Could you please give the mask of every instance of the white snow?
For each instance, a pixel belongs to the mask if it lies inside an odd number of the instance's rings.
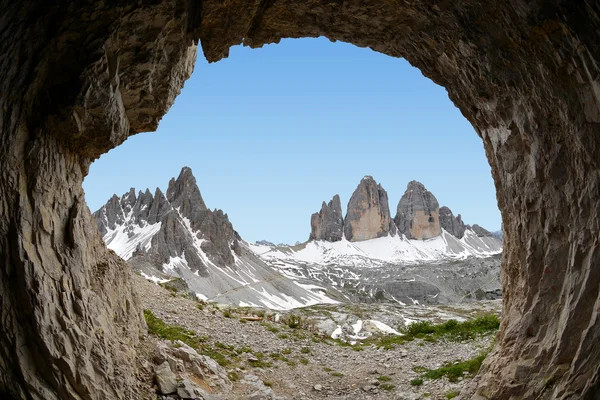
[[[196,297],[201,300],[205,301],[208,300],[208,297],[200,293],[195,293]]]
[[[408,263],[429,262],[444,259],[464,259],[470,257],[486,257],[500,253],[502,249],[501,242],[495,238],[479,237],[471,230],[467,229],[463,238],[459,240],[444,230],[440,236],[425,240],[418,240],[408,239],[403,235],[389,235],[384,237],[358,242],[350,242],[344,238],[340,241],[335,242],[317,241],[310,241],[301,249],[297,251],[290,250],[289,252],[267,246],[251,245],[251,249],[264,259],[275,264],[280,263],[287,267],[286,261],[291,261],[325,265],[336,264],[342,266],[369,267],[377,267],[385,263]]]
[[[338,325],[336,329],[331,333],[331,337],[332,339],[336,339],[340,337],[341,336],[343,332],[341,326]]]
[[[398,335],[402,335],[401,333],[382,322],[377,320],[369,320],[365,322],[369,322],[372,324],[379,330],[384,333],[389,334]]]
[[[169,279],[162,279],[152,275],[149,275],[143,272],[140,272],[140,273],[144,278],[153,282],[156,284],[160,283],[164,283],[169,281]]]
[[[152,238],[159,230],[161,226],[160,222],[153,224],[147,224],[142,227],[136,224],[130,224],[118,226],[116,229],[108,231],[103,238],[108,248],[112,249],[116,253],[123,259],[128,260],[139,245],[146,250],[150,247],[150,242]],[[130,231],[134,234],[130,237],[128,231]]]
[[[355,334],[357,334],[362,330],[363,322],[362,320],[358,320],[352,325],[354,333]]]

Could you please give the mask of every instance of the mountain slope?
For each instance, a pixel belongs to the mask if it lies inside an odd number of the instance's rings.
[[[324,294],[327,289],[315,286],[312,282],[288,277],[275,270],[254,254],[235,231],[227,215],[220,210],[207,209],[190,168],[184,167],[178,178],[170,180],[166,196],[157,188],[154,196],[147,190],[136,195],[134,188],[120,198],[115,195],[104,206],[94,213],[99,230],[108,247],[130,263],[135,270],[154,280],[163,280],[170,276],[183,278],[198,297],[206,300],[243,305],[264,306],[275,309],[286,309],[320,303],[332,303],[336,302]]]

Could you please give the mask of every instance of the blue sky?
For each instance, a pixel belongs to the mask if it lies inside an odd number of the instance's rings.
[[[307,240],[310,231],[310,215],[319,210],[323,200],[329,201],[334,194],[340,194],[344,211],[349,198],[363,176],[372,175],[388,192],[392,217],[408,182],[417,179],[434,193],[441,205],[447,205],[467,223],[477,223],[491,230],[500,229],[501,220],[490,170],[481,141],[472,127],[448,98],[446,90],[432,82],[405,61],[347,44],[320,39],[290,39],[258,49],[233,47],[228,59],[209,65],[200,54],[194,72],[156,132],[136,135],[94,162],[84,184],[88,205],[93,212],[102,206],[113,193],[123,194],[131,187],[154,190],[157,186],[165,190],[170,178],[178,175],[183,166],[191,166],[207,207],[223,209],[243,238],[254,241],[262,239],[290,243]]]

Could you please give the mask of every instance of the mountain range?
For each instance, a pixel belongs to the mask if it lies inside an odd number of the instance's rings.
[[[355,277],[362,275],[361,269],[382,268],[389,272],[389,266],[482,258],[500,254],[502,247],[501,240],[477,225],[464,225],[460,215],[455,216],[448,207],[440,207],[434,195],[418,182],[410,182],[398,205],[395,217],[391,218],[386,191],[370,175],[363,178],[349,200],[346,216],[342,216],[340,197],[336,194],[329,203],[323,203],[320,211],[312,215],[310,220],[311,230],[308,241],[294,246],[278,245],[264,241],[250,244],[242,239],[222,210],[207,208],[191,169],[184,167],[178,177],[170,180],[165,194],[158,187],[153,194],[148,190],[136,192],[134,188],[120,197],[114,195],[94,215],[99,231],[108,247],[127,261],[137,273],[157,282],[164,282],[177,277],[182,278],[193,293],[204,300],[281,309],[293,308],[314,304],[357,300],[345,288],[352,287],[352,292],[368,289],[373,292],[373,279],[368,285]],[[334,269],[351,266],[350,281]],[[476,283],[487,287],[486,292],[495,290],[496,284]],[[426,291],[430,298],[435,289]],[[394,293],[399,299],[403,293]]]

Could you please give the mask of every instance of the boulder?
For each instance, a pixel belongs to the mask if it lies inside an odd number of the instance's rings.
[[[175,375],[172,371],[170,367],[169,362],[166,361],[161,364],[155,367],[155,378],[160,394],[167,394],[176,393],[178,385],[177,380]]]

